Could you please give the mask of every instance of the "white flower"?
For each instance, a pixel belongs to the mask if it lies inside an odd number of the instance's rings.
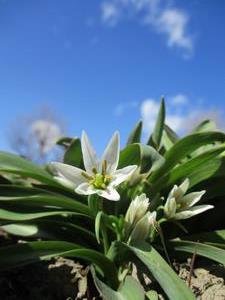
[[[175,185],[169,194],[164,207],[165,216],[169,219],[173,219],[177,220],[186,219],[203,212],[214,207],[215,206],[209,205],[200,205],[194,206],[196,203],[200,201],[201,197],[205,194],[205,190],[198,192],[194,192],[187,194],[186,193],[188,189],[189,185],[189,180],[187,179],[179,186]]]
[[[96,153],[86,133],[82,132],[81,145],[85,170],[80,169],[76,167],[57,162],[52,162],[51,165],[57,174],[56,179],[61,183],[70,187],[73,187],[78,194],[88,195],[97,194],[104,198],[111,200],[117,201],[121,198],[119,194],[115,189],[118,185],[127,179],[134,172],[137,167],[136,165],[128,166],[117,170],[119,159],[120,145],[118,132],[115,133],[108,144],[103,154],[101,161],[98,160]]]
[[[153,212],[148,212],[138,221],[133,230],[130,236],[130,240],[134,241],[141,240],[145,240],[148,236],[151,228],[154,224],[156,221],[156,213],[155,211]]]
[[[126,213],[125,218],[125,227],[126,233],[129,237],[129,241],[143,240],[146,239],[149,233],[151,228],[155,222],[156,220],[156,212],[152,212],[152,213],[148,211],[149,203],[149,199],[145,196],[147,195],[143,193],[135,198],[131,203]]]
[[[143,193],[135,198],[130,204],[125,216],[125,220],[126,222],[129,226],[134,225],[145,215],[148,209],[149,205],[149,198],[146,197],[146,194]]]

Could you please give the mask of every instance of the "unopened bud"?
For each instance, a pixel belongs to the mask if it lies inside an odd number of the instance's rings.
[[[156,220],[156,213],[155,211],[153,212],[148,212],[138,221],[133,230],[130,236],[130,239],[128,240],[132,241],[145,240],[148,236],[151,228],[154,224]]]

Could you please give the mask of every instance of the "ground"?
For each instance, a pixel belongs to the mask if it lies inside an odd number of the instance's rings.
[[[49,262],[44,262],[23,267],[9,271],[0,273],[0,282],[1,300],[53,300],[102,299],[99,297],[96,298],[90,294],[90,281],[87,276],[89,269],[81,264],[68,259],[58,258]],[[225,300],[225,267],[215,264],[198,266],[194,269],[190,280],[190,261],[181,264],[175,263],[174,266],[180,277],[188,283],[190,281],[190,286],[198,300]],[[166,299],[159,287],[144,270],[139,274],[137,274],[137,268],[134,267],[133,275],[144,284],[146,290],[157,290],[159,293],[159,299]],[[93,286],[91,288],[93,291]]]

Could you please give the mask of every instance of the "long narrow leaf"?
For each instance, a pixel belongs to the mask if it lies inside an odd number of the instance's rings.
[[[225,151],[225,146],[224,144],[220,146],[215,146],[214,148],[209,150],[202,154],[188,161],[173,169],[168,173],[163,176],[152,186],[151,190],[152,194],[156,194],[158,192],[163,188],[169,187],[185,179],[185,178],[189,178],[190,182],[190,188],[202,181],[219,175],[218,172],[222,172],[223,169],[225,174],[225,158],[219,155]],[[153,200],[151,206],[152,209],[156,206]]]
[[[129,247],[132,252],[143,262],[157,280],[169,298],[172,300],[176,299],[189,300],[196,299],[191,291],[186,285],[177,275],[173,270],[161,256],[154,248],[148,245],[143,243],[136,246]]]
[[[103,298],[103,299],[108,300],[144,300],[145,296],[144,295],[144,291],[142,287],[133,277],[129,276],[126,277],[124,283],[121,284],[120,288],[116,291],[112,289],[98,278],[95,273],[93,269],[92,271],[92,275],[94,279],[95,284],[99,292]]]
[[[10,268],[13,268],[35,262],[52,258],[57,256],[70,257],[74,257],[82,259],[97,265],[101,272],[102,276],[105,276],[108,281],[112,286],[114,288],[116,288],[118,284],[117,279],[117,271],[115,265],[108,259],[102,254],[96,251],[89,249],[82,248],[78,245],[71,243],[59,241],[36,241],[38,242],[33,242],[5,247],[0,248],[0,270],[6,270]]]
[[[203,132],[201,133],[196,133],[185,137],[177,142],[165,155],[165,162],[154,174],[153,173],[149,179],[149,180],[152,184],[154,182],[162,176],[164,175],[175,166],[179,163],[180,163],[180,160],[190,154],[201,146],[217,142],[225,142],[225,134],[221,132]]]
[[[68,216],[77,215],[79,216],[80,214],[74,212],[68,211],[49,211],[45,212],[27,213],[21,213],[10,211],[4,209],[0,209],[0,220],[17,221],[24,221],[37,219],[54,216],[60,215],[63,216]]]
[[[141,141],[142,124],[142,121],[139,121],[135,126],[133,130],[131,132],[128,138],[127,145],[135,143],[140,143]]]
[[[4,207],[2,206],[7,205],[22,206],[20,205],[39,207],[48,207],[53,209],[55,208],[56,209],[61,208],[65,210],[70,210],[75,212],[79,212],[89,216],[92,216],[92,212],[90,210],[87,205],[81,203],[72,198],[67,197],[62,195],[56,194],[40,193],[42,194],[37,194],[35,195],[18,197],[14,196],[10,197],[11,196],[0,196],[0,207]]]
[[[164,126],[165,116],[165,105],[164,98],[162,98],[161,101],[159,110],[155,126],[152,134],[149,139],[147,143],[148,145],[152,146],[157,149],[160,147],[161,140]]]
[[[9,153],[5,152],[0,152],[0,170],[1,172],[12,173],[35,179],[43,183],[53,186],[58,186],[58,184],[49,173],[42,168],[29,161],[14,154]]]
[[[189,241],[179,240],[175,240],[170,242],[171,245],[175,251],[178,251],[192,253],[196,253],[196,254],[210,259],[225,265],[225,250],[222,249],[214,246],[208,245],[202,243]]]

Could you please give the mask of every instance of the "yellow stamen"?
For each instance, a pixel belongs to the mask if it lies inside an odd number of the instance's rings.
[[[107,166],[107,161],[105,160],[103,160],[102,165],[102,175],[105,176],[106,176]]]
[[[97,174],[97,170],[95,166],[94,168],[93,166],[92,171],[94,174]]]
[[[82,172],[81,175],[87,179],[90,180],[94,179],[93,178],[93,177],[89,175],[85,172]]]

